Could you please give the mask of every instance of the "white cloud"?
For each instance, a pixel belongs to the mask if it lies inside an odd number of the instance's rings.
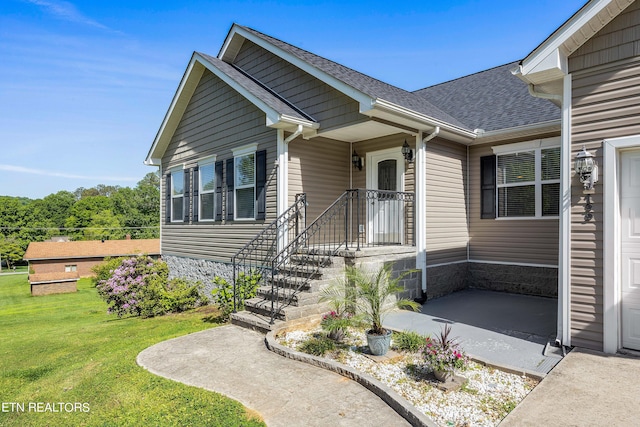
[[[72,22],[90,26],[105,30],[114,31],[108,27],[84,15],[71,3],[66,1],[44,0],[24,0],[27,2],[38,6],[47,12],[61,19]]]
[[[4,171],[22,173],[55,177],[73,179],[101,181],[120,181],[135,182],[139,181],[139,177],[113,176],[91,176],[79,175],[62,172],[51,171],[40,169],[27,168],[25,167],[12,165],[0,164],[0,170]]]

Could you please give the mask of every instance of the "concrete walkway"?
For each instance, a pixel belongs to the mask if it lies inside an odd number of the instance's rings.
[[[554,425],[571,426],[637,426],[640,419],[640,358],[604,354],[581,349],[573,349],[544,379],[501,423],[499,427],[526,426],[550,426]]]
[[[237,400],[247,407],[259,413],[270,427],[285,426],[409,426],[408,422],[388,406],[379,398],[359,384],[340,375],[317,367],[285,358],[270,351],[266,348],[262,334],[232,325],[228,325],[203,331],[159,343],[141,352],[137,359],[138,364],[156,375],[223,394]]]

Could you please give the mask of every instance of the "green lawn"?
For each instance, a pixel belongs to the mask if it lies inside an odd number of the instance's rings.
[[[264,424],[251,416],[242,405],[221,395],[160,378],[139,367],[135,361],[137,354],[150,345],[174,337],[216,326],[212,321],[216,313],[207,307],[186,313],[149,319],[131,318],[118,319],[115,315],[106,315],[106,305],[98,296],[88,279],[79,280],[78,293],[31,297],[26,275],[9,275],[0,277],[0,426],[161,426],[166,425],[189,426],[258,426]]]

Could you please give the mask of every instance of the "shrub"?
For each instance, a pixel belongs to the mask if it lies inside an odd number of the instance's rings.
[[[244,300],[255,297],[263,275],[259,271],[251,270],[248,274],[240,271],[236,279],[236,290],[237,296],[236,298],[237,310],[244,310]],[[220,276],[216,276],[213,280],[215,287],[212,291],[213,301],[218,307],[222,313],[223,318],[227,318],[233,311],[233,304],[234,294],[233,285]]]
[[[114,271],[119,267],[126,258],[124,257],[119,257],[113,258],[108,256],[103,262],[91,268],[92,272],[95,272],[95,277],[92,278],[92,282],[95,287],[99,282],[108,280],[112,276]]]
[[[151,317],[160,315],[170,312],[182,311],[206,304],[206,299],[201,291],[200,283],[193,284],[183,279],[176,279],[168,280],[168,267],[165,262],[154,260],[147,256],[139,256],[133,258],[123,259],[120,266],[116,268],[108,279],[99,281],[97,285],[98,294],[109,304],[108,312],[117,314],[120,318],[124,315],[138,315],[144,317]]]
[[[298,346],[298,350],[310,354],[318,356],[322,356],[329,351],[333,351],[335,348],[335,344],[333,340],[326,336],[322,335],[312,337],[303,342]]]
[[[334,310],[323,315],[320,326],[323,330],[327,331],[330,339],[341,342],[344,339],[347,333],[347,328],[354,323],[354,319],[352,313],[339,313]]]
[[[393,335],[393,344],[396,349],[404,351],[413,352],[418,352],[425,344],[427,337],[412,331],[403,331],[401,332],[395,332]]]

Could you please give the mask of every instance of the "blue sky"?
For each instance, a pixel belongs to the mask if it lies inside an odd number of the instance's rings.
[[[584,0],[492,1],[351,1],[347,0],[281,1],[201,1],[2,0],[0,7],[0,195],[40,198],[57,191],[102,185],[134,186],[145,174],[155,169],[142,164],[193,51],[216,55],[233,21],[245,25],[407,90],[414,90],[523,58],[584,4]]]

